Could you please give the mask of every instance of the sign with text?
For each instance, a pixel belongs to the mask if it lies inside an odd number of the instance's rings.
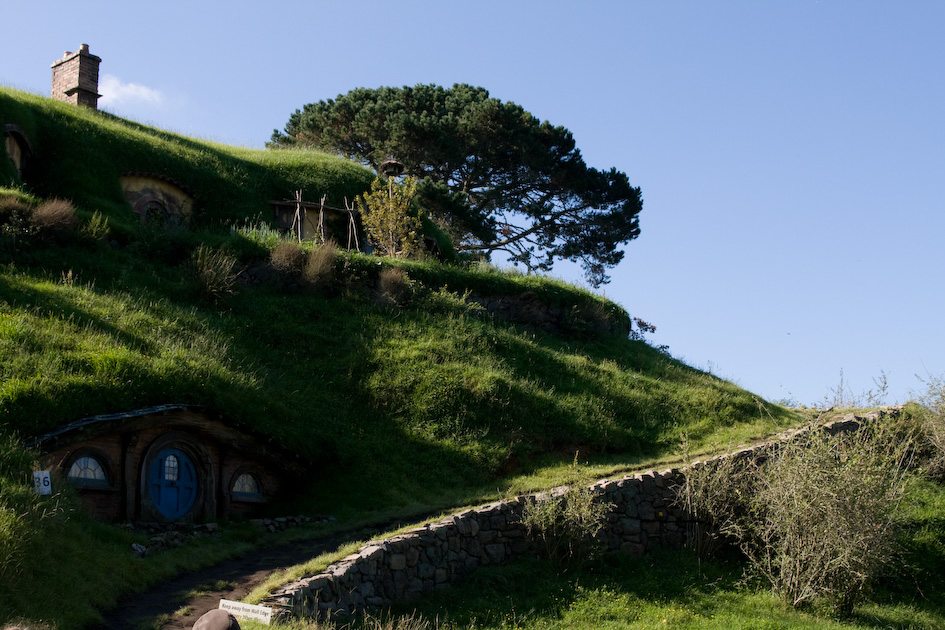
[[[52,492],[51,487],[51,480],[49,471],[33,471],[33,482],[36,493],[40,495],[51,495]]]
[[[268,607],[221,599],[219,604],[219,608],[228,612],[235,617],[243,619],[251,619],[263,622],[270,626],[273,610]]]

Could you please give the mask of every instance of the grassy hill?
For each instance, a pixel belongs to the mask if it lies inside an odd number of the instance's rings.
[[[621,307],[587,291],[555,280],[503,273],[484,265],[448,266],[429,261],[405,263],[345,252],[335,254],[319,284],[273,281],[251,286],[234,280],[210,288],[202,273],[215,267],[200,253],[220,255],[237,270],[266,264],[281,240],[264,225],[268,202],[302,187],[309,198],[349,199],[367,187],[374,174],[350,162],[317,153],[250,151],[182,137],[111,116],[0,88],[0,124],[16,124],[30,139],[35,158],[21,180],[6,159],[0,160],[0,197],[34,205],[55,197],[73,202],[82,225],[68,234],[51,235],[6,221],[0,234],[0,416],[1,550],[12,560],[0,565],[0,617],[29,612],[29,591],[51,575],[24,558],[34,552],[74,569],[91,549],[112,549],[112,569],[81,569],[99,588],[63,627],[79,627],[123,590],[142,586],[116,568],[126,534],[73,517],[83,528],[66,524],[27,491],[32,457],[19,442],[81,417],[168,403],[203,404],[269,435],[314,465],[315,477],[278,511],[333,513],[343,520],[370,513],[421,512],[477,500],[507,488],[524,489],[556,481],[578,454],[593,473],[674,457],[684,434],[694,451],[716,449],[800,421],[794,414],[714,376],[692,368],[644,343],[600,330],[623,328],[630,315]],[[117,178],[126,171],[153,172],[185,183],[196,199],[193,225],[187,230],[141,227],[124,199]],[[572,313],[565,328],[556,334],[491,318],[463,295],[532,295]],[[73,527],[67,536],[37,545],[46,527]],[[385,290],[381,271],[395,268],[393,288]]]
[[[16,124],[29,140],[35,157],[20,183],[9,160],[0,160],[0,185],[23,184],[34,195],[45,198],[60,197],[72,200],[82,211],[99,211],[109,218],[114,230],[128,231],[132,217],[118,182],[121,175],[130,172],[152,173],[184,183],[197,201],[197,228],[257,220],[268,212],[267,201],[291,197],[294,190],[303,189],[313,200],[328,193],[327,203],[341,206],[346,195],[350,200],[367,188],[374,174],[354,163],[323,154],[286,151],[274,152],[238,148],[187,138],[103,113],[0,87],[0,125]]]

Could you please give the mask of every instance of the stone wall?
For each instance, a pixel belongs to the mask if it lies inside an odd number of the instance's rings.
[[[388,539],[369,542],[355,553],[331,565],[322,573],[302,578],[275,591],[263,603],[276,609],[278,614],[311,617],[350,614],[421,596],[469,574],[479,567],[501,563],[533,551],[533,545],[520,518],[526,501],[540,500],[541,495],[529,495],[466,510]],[[611,504],[606,526],[598,536],[610,551],[642,555],[658,548],[678,548],[685,544],[687,528],[694,520],[677,502],[677,492],[685,480],[686,469],[672,469],[630,475],[618,480],[601,480],[591,485],[597,500]],[[898,415],[899,408],[890,408],[858,417],[850,414],[841,421],[818,427],[786,432],[771,441],[725,454],[719,458],[757,458],[786,441],[796,439],[812,430],[824,430],[831,434],[857,430],[863,421],[876,421],[888,415]],[[566,492],[565,487],[552,490],[552,495]],[[708,462],[694,462],[691,466],[703,466]]]

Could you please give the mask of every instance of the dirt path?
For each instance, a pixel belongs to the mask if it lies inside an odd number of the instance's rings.
[[[383,530],[373,528],[360,528],[356,531],[341,533],[323,538],[258,549],[244,555],[201,570],[183,574],[169,581],[156,585],[146,592],[131,595],[122,600],[117,607],[105,613],[103,622],[90,626],[90,630],[142,630],[147,629],[178,630],[191,628],[200,616],[218,607],[220,598],[236,600],[243,598],[272,573],[308,560],[322,553],[334,550],[349,541],[373,536]],[[198,589],[202,594],[187,599],[185,593]],[[157,617],[169,616],[163,624],[157,625]],[[176,611],[186,608],[186,614],[175,615]],[[205,591],[209,583],[215,590]],[[217,587],[224,582],[223,588]]]

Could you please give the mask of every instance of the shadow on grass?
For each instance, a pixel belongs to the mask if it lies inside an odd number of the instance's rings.
[[[765,590],[743,577],[743,566],[736,556],[723,561],[700,563],[693,553],[682,551],[660,551],[642,558],[614,554],[603,557],[580,571],[563,573],[551,562],[531,558],[509,565],[482,568],[466,580],[417,602],[395,606],[392,615],[410,615],[416,611],[426,619],[437,619],[447,627],[508,628],[611,628],[646,629],[660,627],[722,629],[790,628],[827,630],[851,629],[930,630],[943,627],[945,610],[941,605],[895,602],[861,607],[853,618],[841,620],[793,609]]]

